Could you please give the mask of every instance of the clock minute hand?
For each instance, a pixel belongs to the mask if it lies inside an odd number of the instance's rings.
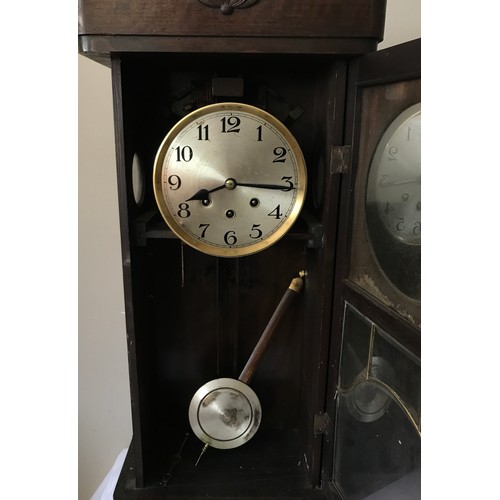
[[[285,186],[283,185],[270,184],[248,183],[237,182],[237,186],[249,187],[280,190],[287,191],[289,191],[296,188],[292,185]]]
[[[388,187],[404,185],[414,183],[418,183],[420,182],[420,178],[416,178],[416,179],[403,180],[399,181],[387,181],[381,180],[379,183],[379,187],[383,188]]]
[[[202,201],[209,200],[209,194],[222,189],[226,188],[231,190],[238,186],[259,188],[268,189],[280,190],[285,191],[289,191],[296,188],[291,183],[287,186],[274,184],[246,183],[237,182],[234,178],[230,178],[225,181],[225,183],[215,188],[208,190],[203,188],[198,190],[195,194],[186,200],[187,201],[198,200]]]

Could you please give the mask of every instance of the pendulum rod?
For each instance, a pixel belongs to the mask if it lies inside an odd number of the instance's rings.
[[[302,291],[306,271],[299,271],[299,277],[293,278],[275,310],[237,381],[226,378],[214,380],[201,387],[194,396],[189,409],[190,423],[196,435],[205,443],[197,460],[195,466],[196,467],[210,446],[214,446],[218,448],[230,448],[240,446],[256,432],[260,423],[261,408],[258,398],[248,386],[256,370],[281,319],[290,307],[294,299]],[[205,407],[203,421],[213,421],[213,416],[219,416],[227,410],[228,415],[234,408],[222,401],[213,404],[213,398],[209,401],[205,399],[207,395],[214,393],[221,381],[234,387],[230,400],[234,400],[238,393],[245,387],[247,392],[245,398],[248,403],[247,396],[254,394],[255,400],[249,405],[253,406],[251,413],[260,415],[249,427],[252,433],[245,436],[245,433],[234,436],[229,440],[234,442],[233,446],[220,446],[220,442],[227,442],[228,440],[216,438],[217,432],[224,434],[227,438],[226,428],[220,426],[227,425],[222,419],[218,419],[219,427],[214,436],[209,436],[211,441],[205,441],[207,435],[200,422],[199,408],[200,404]],[[228,388],[220,386],[220,390],[223,394]],[[207,420],[207,407],[209,411]]]
[[[267,349],[267,347],[281,319],[288,309],[292,301],[301,291],[303,284],[303,278],[305,272],[301,271],[298,278],[293,279],[274,312],[252,353],[241,373],[238,379],[244,383],[249,384],[261,360]]]

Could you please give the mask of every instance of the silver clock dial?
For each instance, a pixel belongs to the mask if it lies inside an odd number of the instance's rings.
[[[421,136],[421,110],[420,103],[409,108],[399,116],[390,126],[384,134],[376,150],[371,165],[368,184],[366,201],[367,205],[375,205],[378,216],[391,235],[401,241],[408,244],[419,245],[421,240],[421,156],[420,152]]]
[[[220,103],[199,109],[181,120],[168,134],[160,147],[155,161],[154,178],[155,196],[162,215],[173,231],[188,244],[205,253],[229,257],[246,255],[260,251],[274,243],[288,231],[298,215],[303,203],[306,185],[306,174],[304,158],[296,141],[284,125],[271,115],[253,106],[235,103]]]

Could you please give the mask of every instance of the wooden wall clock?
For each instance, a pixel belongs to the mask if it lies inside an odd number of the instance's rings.
[[[364,57],[359,56],[374,51],[383,34],[386,1],[317,1],[313,10],[305,1],[155,1],[147,3],[85,0],[80,3],[80,52],[112,68],[120,213],[133,429],[131,446],[115,492],[115,498],[360,498],[342,464],[352,460],[342,450],[365,452],[360,443],[349,443],[350,415],[358,425],[381,424],[391,430],[393,412],[413,423],[419,428],[418,394],[409,390],[406,373],[419,374],[419,297],[390,274],[374,242],[378,233],[367,214],[374,202],[379,208],[377,219],[389,242],[415,249],[418,237],[417,185],[403,173],[392,174],[374,151],[393,147],[393,136],[383,136],[392,123],[407,125],[405,110],[419,102],[419,42]],[[237,447],[211,447],[196,466],[202,444],[193,432],[188,413],[193,394],[209,380],[237,378],[277,308],[290,279],[304,269],[303,289],[292,307],[282,314],[251,383],[263,410],[257,433]],[[366,496],[416,470],[405,454],[396,470],[374,470],[376,481],[360,481]],[[359,85],[375,67],[386,73],[380,85]],[[393,197],[407,195],[413,208],[397,206]],[[389,199],[379,192],[380,182],[391,183]],[[239,408],[219,414],[231,423]],[[414,439],[410,452],[416,457],[419,439]],[[388,202],[395,211],[385,217],[383,210]],[[374,463],[367,463],[362,471],[367,478]],[[415,264],[409,276],[417,284]],[[213,410],[214,401],[202,399]]]

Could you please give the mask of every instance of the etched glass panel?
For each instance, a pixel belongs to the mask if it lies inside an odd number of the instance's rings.
[[[346,303],[344,318],[344,333],[342,349],[340,385],[343,387],[350,387],[359,373],[363,371],[367,364],[369,355],[369,351],[371,323],[348,304]]]
[[[344,325],[340,384],[338,388],[333,478],[336,485],[347,500],[402,500],[420,499],[420,363],[418,359],[351,306],[346,303]]]
[[[414,356],[395,341],[384,331],[377,328],[373,344],[372,366],[370,374],[389,386],[396,392],[419,426],[420,414],[420,387],[421,377],[420,360]]]

